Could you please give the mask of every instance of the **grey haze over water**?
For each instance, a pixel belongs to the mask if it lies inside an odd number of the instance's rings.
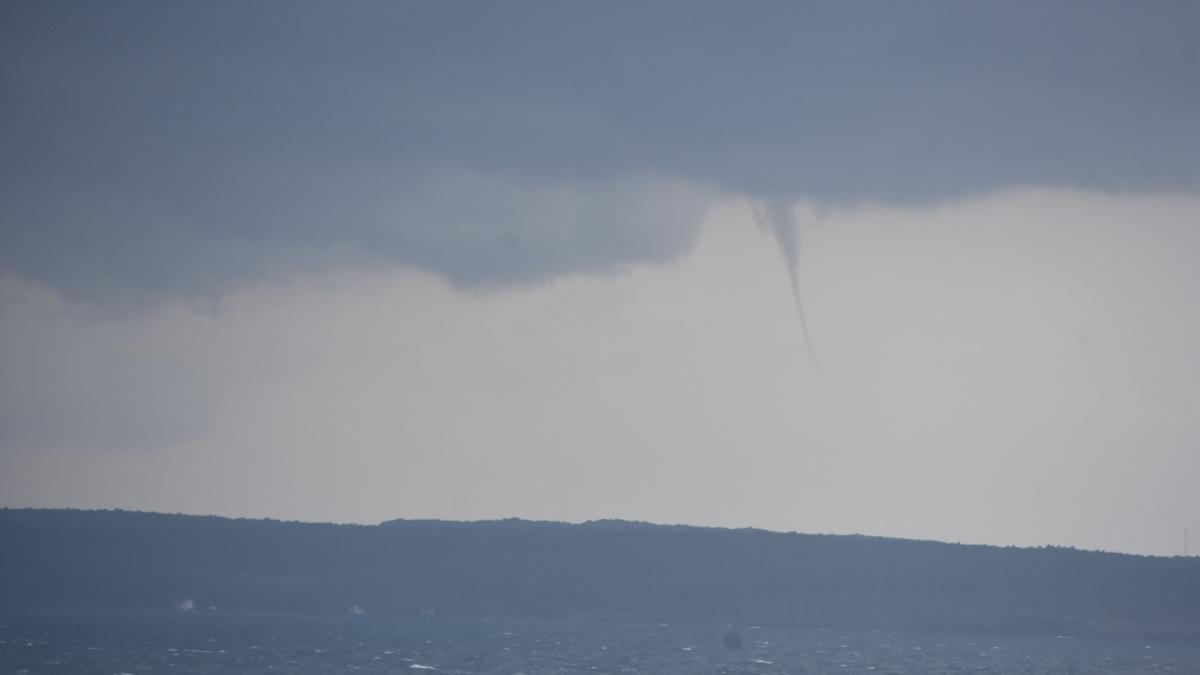
[[[636,519],[1179,553],[1183,528],[1199,532],[1196,313],[1200,161],[1200,9],[1193,3],[350,3],[8,3],[0,11],[0,203],[0,500],[6,505],[107,506],[362,522],[402,516]],[[790,267],[826,378],[817,375],[791,304]]]

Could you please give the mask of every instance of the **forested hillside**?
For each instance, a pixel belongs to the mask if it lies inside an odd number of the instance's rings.
[[[377,616],[422,617],[578,619],[651,622],[863,628],[1200,637],[1200,559],[1146,557],[1058,548],[1020,549],[851,536],[811,535],[601,521],[577,525],[512,520],[488,522],[394,521],[377,526],[352,526],[108,511],[0,510],[0,606],[170,608],[186,598],[199,610],[344,613],[354,604]]]

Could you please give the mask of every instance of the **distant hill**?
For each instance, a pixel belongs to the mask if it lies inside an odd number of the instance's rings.
[[[1200,638],[1200,559],[1148,557],[1057,548],[999,548],[857,536],[812,535],[599,521],[578,525],[517,520],[478,522],[392,521],[373,527],[111,511],[0,509],[0,607],[169,608],[188,598],[199,609],[345,614],[353,604],[376,616],[552,619],[1057,634]]]

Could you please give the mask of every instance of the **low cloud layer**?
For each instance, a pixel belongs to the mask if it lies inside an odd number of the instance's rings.
[[[7,95],[0,119],[0,271],[57,288],[71,298],[131,305],[168,294],[218,298],[243,284],[344,264],[411,264],[466,286],[506,286],[577,274],[607,274],[633,263],[673,259],[689,250],[699,230],[699,211],[717,195],[812,200],[820,204],[936,202],[1000,188],[1034,185],[1124,191],[1195,188],[1200,167],[1200,87],[1197,82],[1199,7],[1194,3],[918,3],[871,5],[836,3],[480,3],[266,3],[7,2],[0,11],[0,81]]]

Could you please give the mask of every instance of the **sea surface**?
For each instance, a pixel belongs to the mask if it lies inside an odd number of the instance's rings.
[[[921,674],[1200,673],[1200,643],[1058,636],[1037,637],[715,626],[634,625],[592,622],[398,621],[365,616],[296,616],[199,610],[187,612],[40,611],[0,613],[0,673],[38,674],[251,673],[325,674],[360,673],[480,673],[537,675],[567,673],[858,674]],[[740,640],[736,650],[726,645]]]

